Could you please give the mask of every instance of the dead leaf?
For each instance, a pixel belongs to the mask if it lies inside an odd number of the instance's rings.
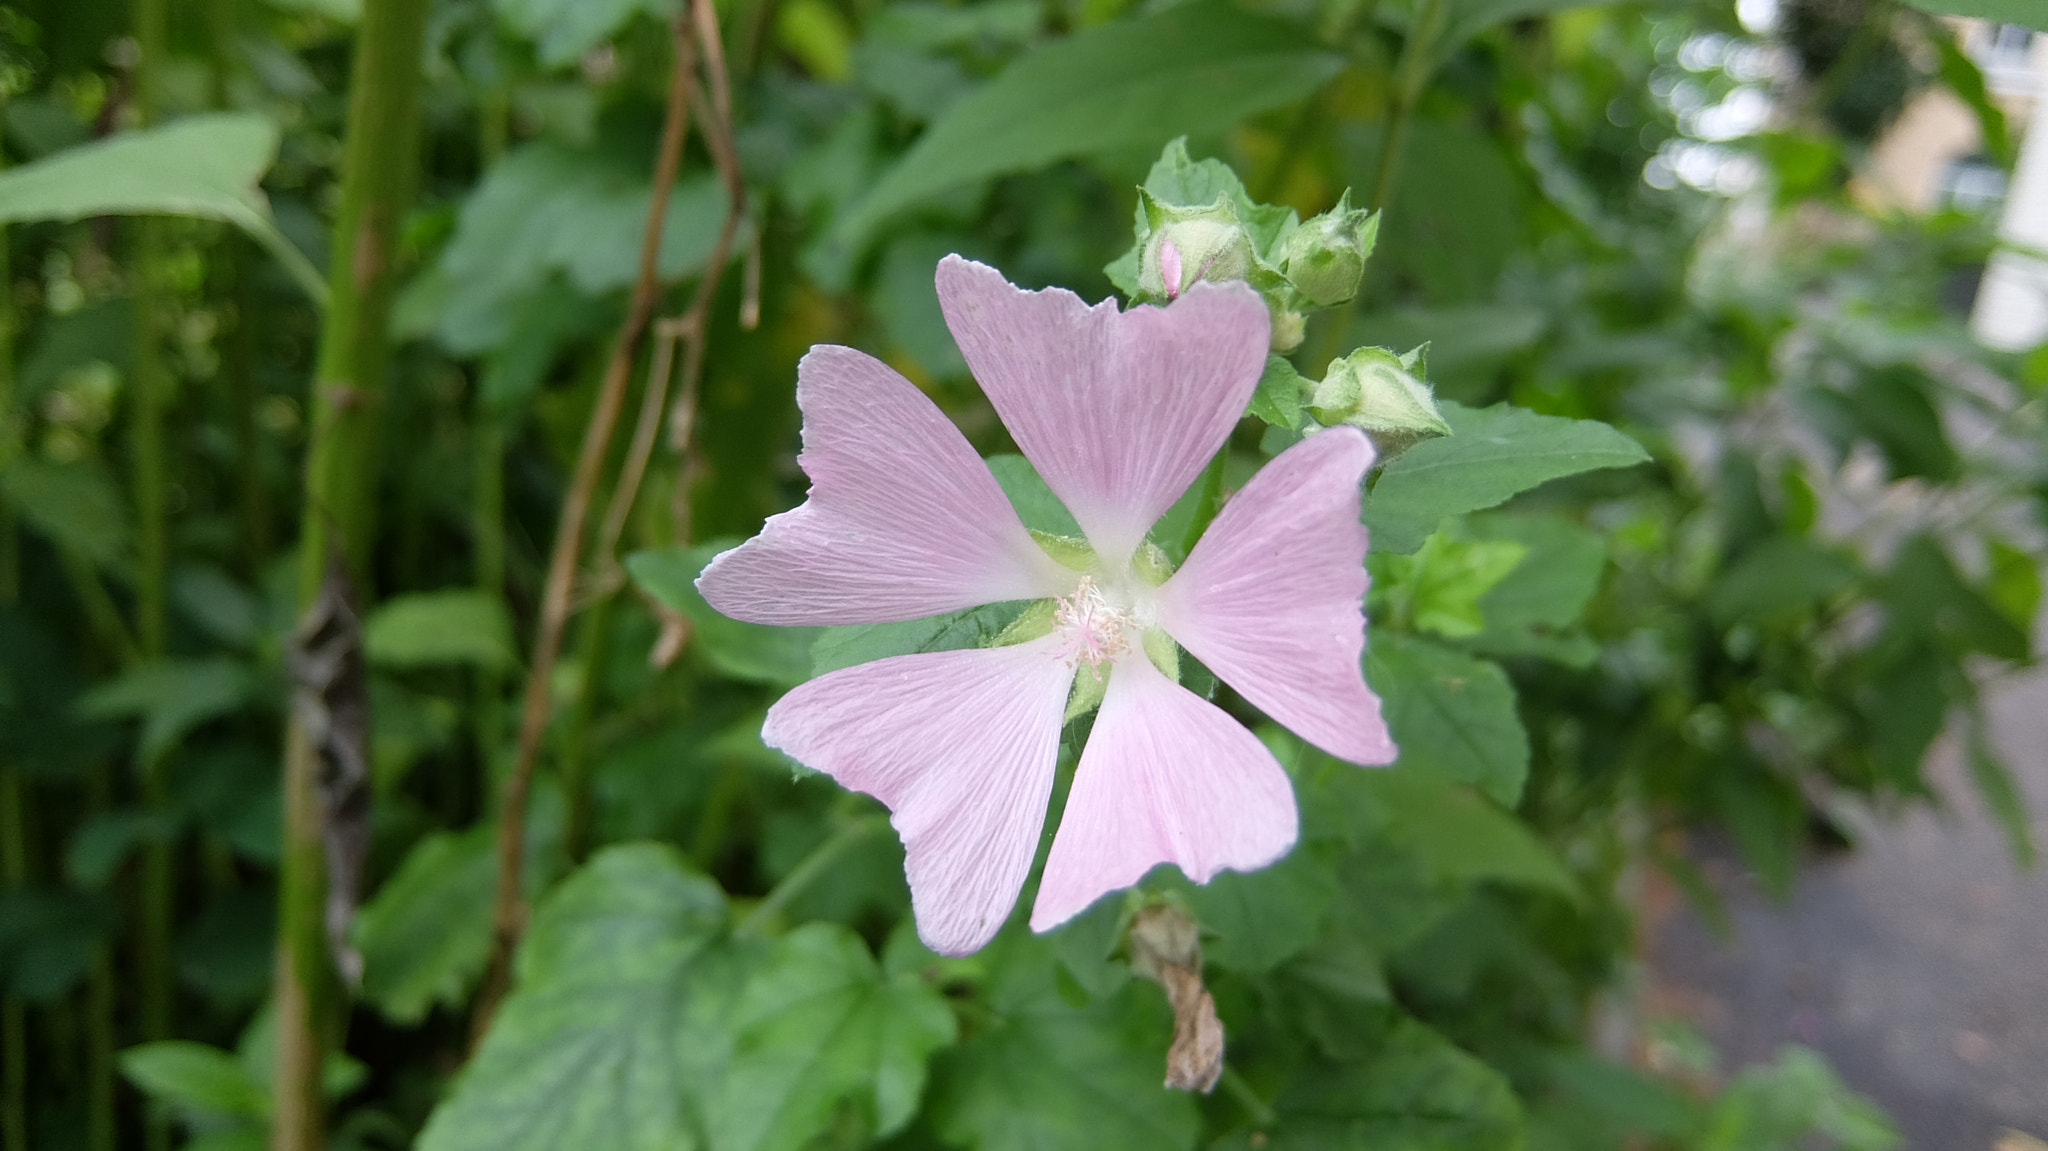
[[[1199,930],[1187,913],[1173,906],[1156,905],[1143,908],[1135,915],[1129,931],[1129,950],[1134,972],[1163,986],[1175,1015],[1174,1037],[1167,1058],[1166,1087],[1209,1093],[1220,1079],[1224,1063],[1224,1032],[1213,999],[1202,982]]]

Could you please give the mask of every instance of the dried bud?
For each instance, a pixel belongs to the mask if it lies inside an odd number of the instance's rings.
[[[1185,912],[1174,906],[1154,905],[1139,910],[1130,925],[1128,939],[1132,967],[1137,974],[1161,984],[1175,1013],[1175,1034],[1168,1053],[1166,1087],[1209,1092],[1222,1076],[1225,1036],[1211,995],[1202,984],[1198,928]]]
[[[1313,307],[1326,307],[1344,302],[1356,295],[1367,260],[1375,247],[1378,227],[1378,215],[1349,207],[1348,189],[1335,208],[1303,223],[1287,237],[1280,255],[1282,272],[1298,294]]]
[[[1451,434],[1452,430],[1436,406],[1430,386],[1413,374],[1421,365],[1421,348],[1403,358],[1386,349],[1369,347],[1355,350],[1349,356],[1331,363],[1323,381],[1317,385],[1308,407],[1317,420],[1328,427],[1345,422],[1366,431],[1384,455],[1389,458],[1422,439]]]
[[[1255,259],[1251,238],[1240,222],[1228,195],[1221,195],[1210,206],[1182,207],[1162,203],[1141,190],[1143,206],[1152,229],[1142,252],[1138,284],[1141,296],[1158,300],[1172,300],[1197,280],[1227,281],[1247,278]]]

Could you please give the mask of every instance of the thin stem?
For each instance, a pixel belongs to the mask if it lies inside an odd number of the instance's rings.
[[[90,1151],[114,1151],[116,1140],[116,1100],[115,1055],[117,1044],[115,1025],[117,995],[111,947],[103,942],[95,948],[88,977],[87,994],[87,1145]],[[111,786],[108,770],[103,763],[94,763],[86,773],[86,809],[95,815],[108,810],[111,800]]]
[[[505,595],[507,543],[504,506],[506,453],[511,433],[507,417],[496,409],[479,387],[475,400],[471,518],[474,547],[474,577],[477,590],[494,599]],[[474,684],[476,702],[474,728],[477,761],[486,790],[503,732],[503,677],[497,670],[478,670]],[[486,172],[497,163],[506,149],[510,132],[510,98],[502,85],[484,93],[479,102],[479,151]]]
[[[367,596],[375,519],[375,438],[389,364],[387,317],[398,277],[395,265],[397,229],[411,199],[420,161],[422,63],[428,5],[412,0],[364,0],[351,71],[339,208],[332,238],[329,291],[316,368],[298,559],[300,607],[313,607],[333,558],[339,555]],[[294,707],[285,740],[283,793],[284,819],[275,997],[277,1023],[271,1151],[319,1151],[325,1144],[322,1068],[344,1018],[327,927],[326,830],[319,785],[323,762],[301,718],[302,710]]]
[[[123,620],[115,603],[90,560],[68,547],[59,547],[59,556],[73,590],[86,614],[88,626],[103,648],[123,666],[132,666],[141,660],[139,645]]]
[[[1411,26],[1395,69],[1386,127],[1377,159],[1369,205],[1385,214],[1396,190],[1410,126],[1421,97],[1435,67],[1436,42],[1449,18],[1447,0],[1427,0]],[[1364,292],[1362,288],[1332,314],[1323,331],[1317,363],[1327,363],[1338,355]]]
[[[694,38],[688,24],[679,20],[673,25],[674,63],[636,282],[625,321],[615,344],[580,449],[576,469],[561,511],[547,574],[537,637],[523,701],[517,757],[503,794],[498,841],[499,873],[493,911],[494,945],[477,1004],[472,1033],[481,1037],[509,985],[511,958],[524,925],[522,882],[527,801],[549,715],[551,681],[567,622],[588,514],[622,409],[637,349],[660,295],[658,256],[667,207],[678,169],[689,115],[689,98],[696,70]]]
[[[816,848],[779,882],[740,922],[735,929],[738,934],[760,933],[795,899],[802,894],[831,868],[845,852],[889,825],[888,817],[878,814],[869,814],[850,820]]]
[[[1184,556],[1192,551],[1221,508],[1223,480],[1229,449],[1227,444],[1220,448],[1203,473],[1196,511],[1181,542],[1180,550]]]

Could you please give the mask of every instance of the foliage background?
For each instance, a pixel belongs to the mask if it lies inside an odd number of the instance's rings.
[[[1719,2],[1571,5],[1536,0],[996,1],[736,0],[716,12],[730,90],[705,70],[659,250],[651,336],[627,376],[635,393],[673,352],[683,419],[652,420],[644,483],[621,437],[600,463],[562,660],[537,661],[551,545],[633,287],[683,10],[659,0],[437,0],[373,93],[402,111],[417,80],[417,129],[348,133],[351,67],[398,2],[26,0],[0,9],[5,292],[0,294],[0,968],[7,1147],[315,1147],[1195,1147],[1887,1147],[1887,1124],[1806,1052],[1724,1079],[1688,1043],[1628,1018],[1632,898],[1652,868],[1697,889],[1672,829],[1723,826],[1755,871],[1782,886],[1846,797],[1925,803],[1924,751],[1951,729],[2022,860],[2034,852],[2010,779],[1983,740],[1977,685],[2029,660],[2041,545],[2040,402],[2048,358],[1991,354],[1969,341],[1952,300],[1995,246],[1988,221],[1956,210],[1916,218],[1869,206],[1852,188],[1872,141],[1913,91],[1947,85],[1979,114],[1992,161],[2012,162],[2002,118],[1946,24],[1880,0],[1783,0],[1770,34]],[[980,956],[938,961],[909,932],[900,850],[871,803],[797,770],[757,738],[765,705],[817,669],[994,634],[992,616],[807,635],[723,621],[687,588],[702,562],[796,500],[794,361],[816,341],[871,349],[929,391],[988,454],[1013,451],[943,329],[930,274],[947,251],[1102,299],[1153,160],[1178,136],[1239,174],[1251,198],[1316,214],[1345,191],[1385,214],[1359,299],[1313,316],[1293,365],[1311,377],[1355,345],[1420,346],[1457,435],[1415,448],[1376,480],[1369,667],[1405,754],[1390,772],[1357,772],[1267,729],[1302,798],[1304,842],[1275,868],[1193,889],[1166,871],[1045,938],[1013,926]],[[316,598],[323,532],[346,540],[362,620],[369,803],[337,824],[361,834],[360,980],[277,1010],[277,952],[331,962],[292,887],[283,763],[298,621]],[[1159,989],[1133,979],[1123,927],[1143,901],[1182,906],[1204,927],[1208,979],[1232,1044],[1223,1086],[1202,1098],[1157,1086],[1172,1020]],[[488,1015],[498,841],[529,673],[548,723],[517,850],[532,909],[509,998]],[[1242,428],[1222,473],[1231,488],[1288,439],[1285,404]],[[350,169],[390,176],[389,250],[359,239]],[[1034,527],[1061,515],[1014,456],[997,469]],[[1728,128],[1738,92],[1768,93],[1772,118]],[[732,161],[746,205],[723,254]],[[383,252],[369,280],[331,253]],[[352,407],[313,381],[365,384]],[[1175,547],[1192,502],[1155,535]]]

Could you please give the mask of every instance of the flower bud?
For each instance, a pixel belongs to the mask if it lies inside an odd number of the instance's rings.
[[[1240,222],[1228,195],[1220,195],[1214,203],[1200,207],[1181,207],[1164,203],[1141,191],[1144,209],[1151,227],[1141,258],[1138,285],[1141,296],[1157,300],[1172,300],[1197,280],[1223,281],[1247,278],[1256,258],[1250,237]]]
[[[1288,236],[1280,253],[1281,270],[1296,292],[1312,307],[1326,307],[1347,301],[1356,294],[1367,261],[1376,243],[1378,215],[1349,207],[1348,190],[1335,208],[1303,223]]]
[[[1417,352],[1403,358],[1386,349],[1369,347],[1356,349],[1349,356],[1331,363],[1323,381],[1316,386],[1308,410],[1326,427],[1345,422],[1365,430],[1386,457],[1394,455],[1423,439],[1452,433],[1435,404],[1431,387],[1410,372],[1422,362]]]
[[[1305,334],[1305,317],[1297,311],[1273,309],[1269,346],[1271,351],[1284,354],[1299,346]]]

